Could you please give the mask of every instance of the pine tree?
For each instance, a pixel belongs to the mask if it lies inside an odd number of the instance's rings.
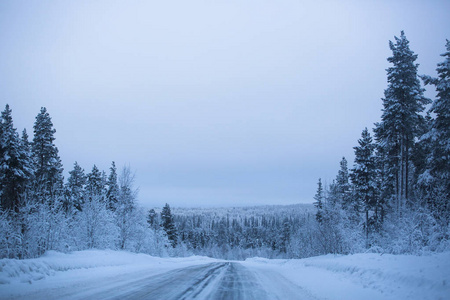
[[[418,195],[421,200],[426,201],[425,197],[428,195],[423,194],[423,185],[424,183],[422,174],[426,173],[429,169],[429,161],[432,156],[433,149],[435,146],[433,140],[433,126],[434,120],[430,112],[427,112],[421,130],[422,134],[415,144],[415,150],[412,159],[415,169],[413,181],[418,183],[418,190],[422,194]]]
[[[343,157],[340,163],[340,169],[336,178],[335,185],[337,200],[341,205],[344,210],[350,210],[351,208],[351,204],[349,177],[348,169],[348,165],[347,161],[345,157]]]
[[[117,169],[115,165],[115,164],[114,160],[110,168],[110,174],[107,181],[107,187],[108,185],[106,197],[108,202],[108,208],[114,211],[117,205],[119,194],[119,189],[118,182]]]
[[[31,144],[29,141],[28,135],[26,129],[23,129],[22,134],[21,140],[20,140],[22,151],[22,156],[27,175],[27,180],[24,184],[24,191],[23,196],[25,200],[29,198],[31,185],[30,183],[34,181],[34,176],[33,178],[34,172],[34,166],[32,156]]]
[[[85,189],[87,193],[88,197],[99,196],[100,196],[102,199],[105,193],[105,184],[104,179],[102,174],[96,166],[97,165],[94,165],[92,170],[87,176],[86,188]]]
[[[169,204],[166,203],[161,212],[162,227],[166,233],[169,240],[172,246],[172,247],[176,247],[177,243],[177,234],[173,218]]]
[[[383,100],[383,108],[382,121],[376,124],[376,138],[383,150],[379,153],[383,154],[382,159],[386,172],[383,180],[390,182],[383,184],[387,187],[391,188],[390,194],[393,206],[396,212],[400,214],[407,201],[410,197],[412,186],[411,177],[411,158],[414,147],[415,140],[419,135],[418,129],[424,121],[423,117],[420,113],[425,109],[425,105],[431,101],[423,96],[424,89],[421,88],[417,73],[418,64],[414,64],[418,56],[409,48],[409,43],[402,30],[400,38],[395,37],[395,45],[391,40],[389,45],[394,55],[387,60],[394,65],[387,69],[388,79],[388,87],[385,91],[385,97]]]
[[[446,52],[440,56],[446,58],[444,62],[439,63],[437,68],[438,78],[433,78],[429,76],[421,76],[425,83],[435,85],[437,93],[437,97],[432,105],[430,112],[435,114],[435,118],[431,123],[431,130],[425,136],[426,141],[429,141],[431,145],[427,161],[427,166],[426,170],[422,176],[422,181],[431,188],[426,191],[429,197],[429,203],[435,215],[438,219],[444,217],[447,226],[450,220],[450,40],[446,41]]]
[[[289,218],[285,217],[283,220],[280,237],[279,238],[279,246],[280,252],[285,253],[287,253],[288,244],[289,244],[291,237],[291,230],[292,228],[291,221]]]
[[[30,164],[29,155],[23,146],[18,134],[13,125],[12,114],[11,116],[12,111],[7,104],[1,115],[0,134],[0,189],[1,205],[3,209],[8,210],[18,211],[22,203],[21,199],[25,190],[27,182],[30,178],[32,170]]]
[[[363,208],[365,219],[365,226],[366,247],[369,247],[368,239],[369,241],[369,213],[373,213],[372,218],[377,219],[377,211],[376,204],[377,206],[376,179],[377,173],[374,152],[376,146],[372,143],[372,139],[366,127],[362,132],[361,139],[358,140],[359,146],[354,147],[355,153],[355,160],[351,175],[351,179],[354,189],[354,205],[357,205],[354,210],[359,211],[361,206]]]
[[[29,141],[29,137],[25,128],[24,130],[23,128],[21,140],[22,146],[24,150],[24,152],[26,152],[31,159],[31,153],[32,155],[31,148],[31,143]]]
[[[323,204],[324,198],[323,189],[321,179],[320,177],[318,181],[318,186],[316,194],[314,197],[315,203],[314,201],[314,206],[315,206],[317,210],[316,215],[316,219],[320,224],[323,220],[323,216],[324,202]]]
[[[56,131],[53,127],[53,124],[49,115],[45,107],[42,107],[40,112],[37,116],[34,126],[34,136],[32,146],[32,151],[35,168],[35,172],[34,176],[35,182],[34,191],[37,197],[43,202],[50,197],[57,196],[62,193],[63,183],[63,167],[59,156],[57,147],[53,143],[55,139],[54,135]]]
[[[148,212],[147,219],[148,226],[153,229],[157,229],[157,214],[155,210],[154,209],[150,209]]]
[[[83,192],[87,181],[87,177],[84,172],[84,169],[79,166],[75,161],[73,170],[69,172],[69,176],[66,185],[66,197],[68,202],[67,206],[72,205],[78,210],[80,211],[84,202],[84,197]]]

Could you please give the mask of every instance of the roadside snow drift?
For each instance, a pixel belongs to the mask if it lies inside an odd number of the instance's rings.
[[[55,275],[62,271],[82,270],[98,268],[122,270],[127,269],[153,268],[151,269],[177,267],[203,263],[208,263],[217,260],[204,257],[174,258],[164,258],[154,257],[144,254],[140,254],[123,251],[101,250],[86,250],[66,254],[54,251],[48,251],[41,258],[23,260],[13,259],[0,259],[0,284],[5,284],[19,282],[24,282],[31,283],[49,276]],[[121,266],[123,268],[116,268]]]
[[[327,299],[375,299],[450,299],[450,252],[425,256],[377,254],[359,254],[344,256],[327,255],[298,260],[273,260],[258,258],[247,259],[243,265],[267,271],[277,271],[294,284],[298,285],[311,292],[317,297]]]

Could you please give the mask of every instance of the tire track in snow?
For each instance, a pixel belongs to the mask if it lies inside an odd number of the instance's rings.
[[[210,299],[219,300],[226,300],[230,299],[239,300],[243,299],[248,300],[281,299],[285,300],[296,299],[306,300],[315,298],[301,288],[295,285],[276,272],[247,267],[237,262],[218,262],[181,268],[154,275],[146,275],[141,272],[134,278],[132,273],[103,280],[101,278],[80,288],[80,285],[68,286],[64,288],[42,290],[32,295],[25,295],[17,297],[16,299],[29,299],[30,296],[34,299],[69,299],[73,300],[82,299],[112,299],[129,300],[133,299],[168,300]]]

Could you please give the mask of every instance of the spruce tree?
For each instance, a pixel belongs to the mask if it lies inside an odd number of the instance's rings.
[[[355,160],[351,175],[350,175],[354,190],[353,199],[354,197],[354,205],[358,205],[357,211],[361,206],[363,210],[365,218],[365,226],[366,247],[368,247],[369,231],[369,213],[371,217],[376,219],[376,207],[377,203],[376,198],[376,179],[377,173],[374,152],[376,146],[372,143],[372,139],[366,127],[362,133],[361,137],[358,141],[359,146],[354,147],[355,153]]]
[[[23,196],[26,201],[29,198],[30,194],[31,182],[35,181],[34,180],[33,174],[34,176],[34,166],[32,156],[31,143],[29,142],[29,138],[26,129],[23,129],[22,134],[21,140],[20,140],[22,151],[22,156],[24,163],[24,164],[28,179],[24,185],[24,191],[25,189]]]
[[[32,146],[32,152],[35,168],[34,181],[35,179],[34,192],[35,194],[41,202],[43,202],[52,197],[60,195],[62,193],[63,183],[63,167],[58,152],[58,150],[54,143],[55,138],[54,135],[56,131],[53,127],[53,124],[50,116],[45,107],[42,107],[40,112],[37,116],[34,126],[34,136]]]
[[[287,253],[288,247],[291,237],[291,232],[292,228],[291,221],[287,216],[283,220],[281,229],[281,233],[279,239],[279,248],[280,252],[285,253]]]
[[[117,169],[115,165],[115,164],[114,160],[110,168],[110,173],[108,177],[107,184],[108,188],[107,189],[106,197],[108,202],[108,208],[112,210],[115,210],[117,205],[119,194],[119,187],[118,182]]]
[[[440,55],[445,58],[445,61],[439,63],[437,68],[438,78],[433,78],[429,76],[421,76],[426,84],[432,84],[436,86],[437,96],[432,105],[430,112],[435,114],[435,118],[431,123],[431,129],[429,133],[425,135],[425,139],[430,142],[431,146],[427,160],[427,166],[425,171],[422,175],[422,180],[430,188],[426,191],[429,197],[429,203],[437,219],[444,218],[447,226],[450,220],[450,123],[450,41],[446,40],[446,52]]]
[[[418,64],[414,64],[418,56],[409,48],[409,43],[402,30],[400,38],[395,37],[395,44],[391,40],[389,45],[393,55],[387,59],[393,66],[387,69],[388,81],[388,87],[385,91],[385,98],[383,98],[383,110],[381,122],[376,124],[376,138],[383,150],[381,150],[383,163],[386,172],[383,180],[389,182],[384,184],[387,187],[391,187],[390,196],[391,204],[399,215],[411,195],[412,184],[411,179],[411,158],[415,144],[415,139],[421,134],[418,130],[424,121],[424,117],[420,113],[425,109],[425,105],[431,101],[423,96],[424,89],[421,87],[417,72]]]
[[[0,189],[1,205],[3,209],[11,210],[18,212],[20,207],[27,182],[30,178],[32,170],[30,165],[29,154],[23,146],[18,134],[13,125],[12,114],[11,116],[12,111],[7,103],[4,111],[1,113],[0,136]]]
[[[317,210],[316,215],[316,219],[320,224],[323,220],[324,208],[324,202],[323,204],[324,199],[323,188],[321,180],[319,177],[317,191],[314,197],[315,203],[314,201],[314,206],[315,206]]]
[[[162,226],[167,235],[168,239],[173,247],[176,247],[177,243],[177,234],[173,218],[169,204],[166,203],[161,212],[161,216]]]
[[[31,159],[31,143],[29,141],[29,137],[25,128],[24,130],[23,128],[21,140],[22,146],[24,150],[29,156]]]
[[[83,192],[87,181],[87,177],[84,172],[84,169],[80,167],[78,163],[75,161],[73,170],[69,172],[69,176],[66,185],[66,196],[68,204],[66,205],[73,205],[76,209],[80,211],[82,210],[82,206],[84,202],[84,197]]]
[[[96,166],[97,165],[94,165],[91,172],[87,175],[86,190],[88,197],[98,196],[102,198],[104,196],[105,192],[105,182],[102,174]]]
[[[348,169],[348,165],[347,161],[345,157],[343,157],[340,163],[340,168],[338,172],[338,174],[336,178],[335,185],[337,195],[337,200],[341,205],[344,210],[351,210],[351,203],[349,177]]]

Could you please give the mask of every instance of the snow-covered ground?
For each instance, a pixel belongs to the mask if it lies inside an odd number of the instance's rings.
[[[40,258],[23,260],[5,259],[0,259],[0,299],[8,299],[16,297],[26,299],[32,299],[27,295],[33,295],[33,299],[38,298],[36,292],[44,299],[58,299],[54,292],[59,289],[76,292],[82,292],[88,287],[95,291],[110,288],[128,281],[133,282],[151,275],[156,275],[180,268],[211,263],[218,260],[204,257],[172,258],[162,258],[122,251],[100,250],[85,250],[67,254],[50,251]],[[78,298],[74,296],[69,298]]]
[[[203,257],[173,258],[161,258],[127,252],[91,250],[66,254],[55,252],[49,252],[41,258],[24,260],[0,259],[0,299],[83,299],[87,298],[106,299],[246,299],[419,299],[450,299],[450,252],[423,256],[360,254],[345,256],[336,256],[330,255],[297,260],[272,260],[260,258],[254,258],[241,262],[229,262]]]
[[[450,299],[450,252],[424,256],[377,254],[359,254],[344,256],[327,255],[298,260],[271,260],[259,258],[254,258],[246,260],[243,265],[259,270],[261,274],[277,271],[294,284],[300,286],[319,299],[406,299],[410,300],[417,299]]]

